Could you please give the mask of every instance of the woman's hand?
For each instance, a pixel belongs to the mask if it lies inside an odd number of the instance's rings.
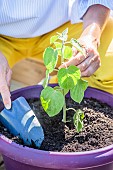
[[[75,47],[73,47],[73,57],[68,61],[64,63],[60,66],[60,68],[64,67],[68,67],[70,65],[74,65],[78,67],[79,69],[80,67],[81,72],[81,76],[84,77],[88,77],[92,75],[100,66],[101,65],[100,63],[100,59],[99,54],[97,50],[97,44],[95,42],[93,37],[89,36],[85,36],[83,37],[84,36],[80,37],[78,41],[81,46],[82,46],[84,52],[84,56],[81,52],[77,51]]]
[[[80,68],[81,72],[81,76],[89,77],[90,76],[100,67],[100,59],[99,54],[97,50],[98,46],[99,46],[101,34],[106,25],[107,22],[109,17],[110,11],[111,10],[106,7],[102,5],[97,4],[90,6],[86,12],[83,17],[83,31],[78,41],[80,43],[83,48],[85,54],[83,55],[78,51],[74,48],[73,49],[73,57],[68,61],[64,63],[60,66],[60,68],[69,66],[70,65],[74,65]]]
[[[10,89],[9,91],[11,77],[12,72],[10,68],[6,59],[2,53],[0,51],[0,92],[3,100],[4,106],[5,104],[6,109],[10,109],[11,108]]]

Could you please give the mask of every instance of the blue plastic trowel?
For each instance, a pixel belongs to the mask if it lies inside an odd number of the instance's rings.
[[[10,110],[5,109],[5,108],[1,111],[0,116],[0,120],[4,126],[8,129],[10,133],[21,138],[24,142],[24,144],[29,145],[29,146],[33,144],[34,145],[39,148],[40,147],[42,142],[44,139],[44,133],[41,125],[35,115],[33,111],[32,110],[24,97],[20,97],[18,98],[12,102],[12,106]]]

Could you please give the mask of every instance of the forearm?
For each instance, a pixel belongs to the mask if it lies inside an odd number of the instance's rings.
[[[100,37],[103,30],[107,22],[110,12],[109,8],[106,7],[102,5],[96,5],[98,4],[94,5],[93,5],[89,7],[87,11],[83,17],[83,32],[81,36],[82,37],[90,35],[88,36],[92,38],[90,39],[93,39],[93,41],[98,47],[98,45],[100,41]]]

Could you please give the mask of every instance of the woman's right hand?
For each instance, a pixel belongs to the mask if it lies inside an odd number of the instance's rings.
[[[6,59],[2,53],[0,51],[0,91],[4,105],[6,109],[10,109],[11,107],[11,102],[10,93],[9,86],[10,88],[10,83],[12,72],[10,68]]]

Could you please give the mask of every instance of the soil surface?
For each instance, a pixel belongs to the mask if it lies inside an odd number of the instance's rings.
[[[113,108],[112,108],[106,104],[100,103],[99,101],[92,99],[85,99],[79,104],[75,103],[75,102],[68,98],[69,99],[66,99],[67,104],[67,108],[71,107],[77,109],[75,110],[80,109],[84,112],[85,116],[84,121],[84,127],[82,131],[83,132],[77,133],[72,121],[73,113],[74,115],[73,111],[68,111],[67,114],[67,119],[68,121],[65,125],[62,121],[62,112],[57,115],[57,116],[51,118],[44,112],[39,100],[40,99],[31,99],[28,101],[31,107],[37,116],[44,130],[45,138],[40,149],[49,151],[68,152],[88,151],[92,150],[97,149],[113,144]],[[6,128],[1,124],[0,125],[0,133],[4,134],[6,136],[17,143],[24,145],[22,140],[17,137],[15,137],[9,133],[8,132]]]

